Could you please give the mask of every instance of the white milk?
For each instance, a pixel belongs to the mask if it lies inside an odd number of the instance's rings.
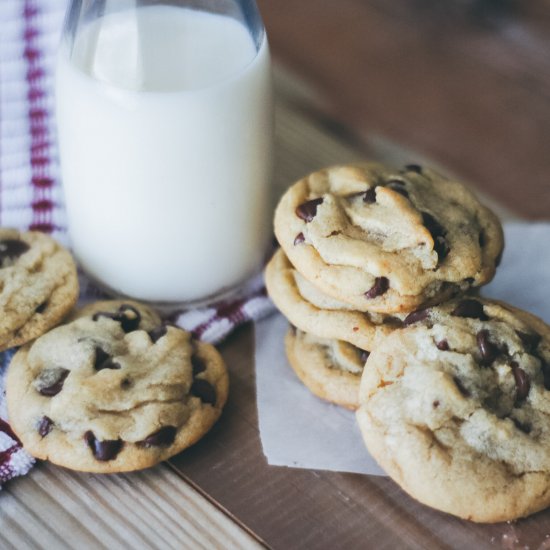
[[[57,69],[57,115],[64,190],[73,250],[86,271],[96,280],[120,294],[155,302],[188,302],[201,299],[234,286],[260,267],[271,233],[270,191],[271,113],[269,54],[265,37],[258,53],[249,33],[241,23],[229,17],[174,7],[156,6],[108,15],[84,28],[77,35],[71,60],[65,46],[60,53]]]

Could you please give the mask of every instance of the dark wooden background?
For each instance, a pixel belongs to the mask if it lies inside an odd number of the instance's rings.
[[[538,219],[549,218],[550,211],[550,2],[544,0],[258,0],[266,25],[274,57],[295,71],[322,93],[333,116],[363,134],[376,133],[436,160],[523,215]]]

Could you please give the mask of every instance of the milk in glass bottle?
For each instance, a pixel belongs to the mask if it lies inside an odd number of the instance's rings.
[[[270,181],[272,138],[272,113],[269,48],[259,13],[253,0],[72,0],[56,67],[56,106],[62,177],[71,242],[76,257],[93,280],[116,294],[160,304],[192,304],[219,296],[234,288],[260,268],[271,234]]]

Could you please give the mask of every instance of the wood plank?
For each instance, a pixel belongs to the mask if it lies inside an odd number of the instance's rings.
[[[73,472],[44,463],[35,468],[31,474],[10,483],[0,494],[0,547],[21,550],[29,548],[98,548],[113,549],[140,548],[186,549],[237,548],[256,549],[261,547],[257,540],[237,525],[214,505],[191,487],[165,465],[137,473],[110,475],[90,475]]]

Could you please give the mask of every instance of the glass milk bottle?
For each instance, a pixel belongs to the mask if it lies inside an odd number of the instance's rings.
[[[265,32],[254,0],[72,0],[67,16],[56,73],[56,104],[62,177],[71,242],[75,255],[91,278],[116,294],[159,304],[180,305],[201,302],[229,292],[260,268],[271,235],[270,182],[272,139],[272,111],[269,51]]]

